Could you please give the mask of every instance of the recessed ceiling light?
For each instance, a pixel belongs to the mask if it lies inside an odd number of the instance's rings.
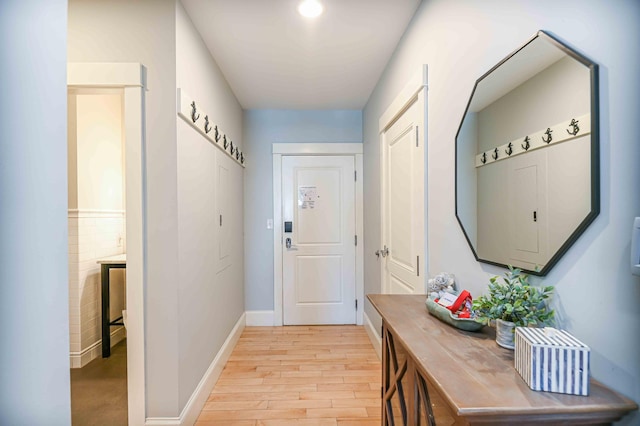
[[[310,18],[315,18],[322,14],[324,8],[322,4],[317,0],[305,0],[300,3],[298,7],[298,11],[302,16]]]

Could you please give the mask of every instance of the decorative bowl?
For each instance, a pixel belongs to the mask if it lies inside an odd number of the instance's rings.
[[[429,298],[427,298],[425,303],[429,313],[444,322],[456,328],[467,331],[474,332],[479,331],[483,328],[485,324],[477,321],[475,319],[459,318],[455,317],[448,309]]]

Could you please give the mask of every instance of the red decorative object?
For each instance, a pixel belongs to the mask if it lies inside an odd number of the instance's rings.
[[[451,306],[447,307],[451,312],[455,314],[464,304],[464,302],[468,299],[472,300],[472,298],[469,292],[465,290],[463,290],[459,295],[455,302]]]

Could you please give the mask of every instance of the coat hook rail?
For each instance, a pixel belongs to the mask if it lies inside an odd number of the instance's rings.
[[[543,129],[520,138],[510,141],[498,146],[494,146],[480,153],[475,156],[475,166],[480,167],[518,155],[524,154],[530,151],[556,145],[556,144],[589,135],[591,132],[591,118],[590,114],[585,114],[581,116],[576,116],[554,125]],[[502,152],[507,155],[501,155]]]
[[[246,158],[237,145],[232,142],[230,138],[225,134],[218,125],[212,122],[209,116],[197,106],[196,101],[186,94],[183,89],[178,88],[178,98],[177,113],[181,118],[204,136],[207,140],[220,149],[228,156],[235,161],[242,167],[246,166]],[[203,120],[198,119],[203,116]],[[231,150],[228,149],[231,144]]]

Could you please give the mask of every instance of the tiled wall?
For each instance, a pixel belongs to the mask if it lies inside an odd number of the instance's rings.
[[[70,351],[71,368],[80,368],[101,354],[101,308],[100,265],[95,262],[100,258],[125,253],[125,214],[121,211],[69,210],[69,283]],[[125,273],[123,269],[112,269],[110,274],[111,278],[110,317],[114,319],[120,316],[124,308],[125,295],[124,287],[125,281]],[[125,337],[124,327],[111,327],[112,346]]]

